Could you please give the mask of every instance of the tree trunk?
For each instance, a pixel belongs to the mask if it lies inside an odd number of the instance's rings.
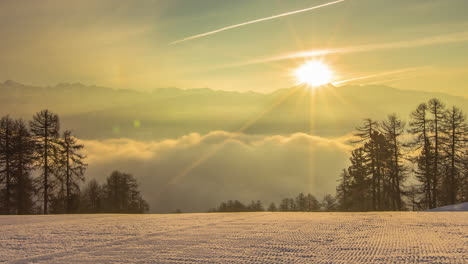
[[[45,137],[44,148],[44,197],[44,203],[43,214],[48,214],[48,168],[49,170],[48,161],[48,125],[47,118],[46,118],[44,126]]]

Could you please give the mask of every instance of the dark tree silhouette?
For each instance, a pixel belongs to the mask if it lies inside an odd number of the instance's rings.
[[[214,210],[214,212],[245,212],[250,211],[247,206],[246,206],[241,202],[237,200],[230,200],[226,202],[223,202],[219,205],[217,209]]]
[[[404,123],[394,115],[390,115],[379,127],[376,122],[369,119],[364,120],[365,125],[357,128],[355,135],[360,138],[354,143],[361,143],[351,154],[351,166],[341,175],[341,182],[338,189],[338,199],[339,203],[338,207],[343,210],[358,211],[381,210],[403,210],[402,191],[403,181],[406,175],[401,152],[402,144],[399,139],[404,130]]]
[[[401,192],[402,186],[401,184],[405,175],[406,170],[402,163],[403,159],[401,151],[403,145],[400,141],[400,137],[403,135],[405,127],[405,123],[394,114],[388,116],[388,119],[382,123],[381,127],[386,138],[389,143],[390,147],[391,161],[389,165],[390,187],[390,193],[392,202],[391,206],[393,210],[402,210],[402,201]]]
[[[65,131],[62,138],[59,137],[59,117],[46,109],[35,114],[30,122],[30,131],[23,120],[15,120],[6,115],[0,119],[0,214],[29,214],[41,211],[44,215],[50,212],[57,213],[69,213],[73,212],[92,213],[112,212],[119,213],[143,213],[149,211],[149,204],[141,197],[136,180],[132,175],[114,171],[102,187],[94,180],[88,183],[82,193],[79,186],[84,182],[84,174],[87,164],[84,163],[85,156],[81,152],[84,146],[78,143],[70,131]],[[259,201],[250,206],[255,210],[264,208]],[[36,206],[35,201],[42,201],[42,208]],[[34,179],[31,175],[38,175]]]
[[[309,212],[319,211],[320,209],[320,204],[317,199],[313,195],[309,193],[305,198],[306,202],[306,207],[304,211]]]
[[[442,131],[441,127],[443,123],[445,116],[445,105],[438,99],[435,98],[428,101],[428,108],[433,118],[429,120],[429,126],[431,131],[433,135],[434,149],[433,170],[432,190],[433,189],[432,195],[433,199],[431,208],[434,208],[438,206],[439,202],[438,192],[439,184],[439,180],[441,177],[440,173],[441,165],[441,149],[442,139],[441,137]]]
[[[73,198],[74,194],[76,196],[79,192],[79,183],[84,182],[84,174],[87,164],[84,163],[85,156],[80,153],[84,147],[82,144],[78,144],[76,138],[72,136],[71,131],[66,130],[63,134],[63,136],[60,140],[60,157],[61,177],[61,181],[65,183],[65,194],[66,212],[70,213],[72,208]]]
[[[31,177],[31,172],[34,160],[34,144],[27,127],[24,121],[20,120],[16,120],[14,124],[13,150],[12,161],[14,181],[13,192],[14,190],[14,196],[15,214],[29,214],[33,212],[33,196],[35,191],[33,185],[33,181]]]
[[[0,182],[3,186],[0,193],[1,197],[2,205],[2,213],[7,214],[11,213],[12,194],[13,178],[13,168],[12,163],[14,148],[13,149],[14,126],[14,120],[8,116],[4,116],[0,121]]]
[[[375,160],[376,156],[376,147],[371,139],[375,137],[375,134],[378,129],[378,123],[370,119],[365,119],[364,124],[356,129],[358,131],[354,134],[359,139],[354,143],[362,143],[368,141],[366,148],[364,148],[368,160],[368,164],[369,170],[371,174],[372,184],[372,207],[375,211],[377,208],[377,195],[378,197],[377,188],[377,183],[379,176],[377,170],[377,161]]]
[[[296,206],[297,211],[308,211],[309,207],[308,205],[308,201],[306,200],[306,196],[302,193],[301,193],[295,198]]]
[[[384,135],[377,131],[374,131],[371,136],[369,140],[364,144],[364,153],[366,153],[365,157],[367,161],[371,160],[371,163],[367,162],[366,166],[367,168],[372,167],[372,163],[375,167],[371,178],[372,180],[372,206],[373,210],[383,210],[387,207],[387,203],[386,196],[388,193],[388,185],[386,181],[386,176],[385,174],[387,167],[390,154],[389,150],[390,148],[389,144]]]
[[[104,187],[104,196],[106,208],[106,211],[112,213],[143,213],[148,211],[149,207],[146,201],[143,200],[138,189],[138,184],[135,178],[131,174],[123,173],[118,171],[114,171],[107,179]]]
[[[438,99],[431,99],[427,104],[422,103],[411,113],[408,132],[410,137],[409,143],[403,144],[404,128],[404,122],[392,114],[379,127],[374,121],[366,119],[363,126],[359,127],[355,134],[359,138],[354,142],[361,144],[351,154],[351,166],[341,174],[337,191],[337,197],[340,210],[360,211],[371,210],[406,210],[406,205],[410,205],[413,210],[425,209],[468,200],[468,151],[467,147],[468,129],[465,116],[457,106],[445,111],[445,105]],[[414,176],[420,183],[409,186],[404,185],[411,165],[415,165]],[[408,146],[412,155],[403,154]],[[370,202],[371,206],[366,206]]]
[[[103,187],[99,185],[95,179],[88,182],[81,194],[80,212],[85,213],[98,213],[103,212],[103,208],[104,192]]]
[[[345,177],[349,176],[347,183],[348,198],[347,203],[341,205],[342,208],[346,208],[351,211],[366,211],[373,210],[375,205],[373,203],[375,198],[374,196],[374,190],[375,184],[371,185],[372,181],[368,176],[368,168],[366,164],[367,160],[365,156],[364,148],[360,147],[353,151],[350,159],[351,165],[348,169],[348,174],[344,174]],[[371,203],[368,201],[371,200]]]
[[[278,209],[275,203],[272,202],[269,206],[268,205],[267,211],[274,212],[278,211]]]
[[[52,192],[54,185],[51,178],[54,174],[54,161],[56,158],[58,145],[59,127],[59,119],[57,115],[47,110],[42,110],[34,115],[33,119],[30,123],[31,131],[35,144],[37,159],[37,167],[42,170],[41,176],[39,179],[40,186],[43,196],[43,213],[47,215],[48,211],[49,196],[53,193]]]
[[[446,169],[444,180],[444,201],[442,201],[442,205],[451,204],[455,204],[458,200],[458,190],[460,182],[462,167],[463,169],[463,161],[464,147],[466,146],[465,139],[467,138],[468,130],[464,113],[457,107],[454,106],[448,110],[443,125],[443,130],[447,133],[445,141],[444,151],[446,155]]]
[[[286,198],[285,198],[281,200],[279,207],[279,211],[285,212],[288,211],[292,211],[290,207],[290,199]]]
[[[351,183],[352,178],[351,177],[347,169],[343,169],[339,179],[339,183],[336,189],[336,193],[338,205],[338,210],[342,211],[346,211],[350,210],[351,207],[352,197],[350,197]]]
[[[247,211],[257,212],[262,211],[264,211],[264,208],[260,200],[256,200],[258,201],[251,201],[250,205],[247,206]]]
[[[326,195],[325,195],[321,203],[322,211],[329,212],[338,210],[337,209],[336,198],[329,194],[328,194]]]
[[[461,202],[468,202],[468,148],[466,148],[462,159],[462,166],[461,181],[460,188],[461,186],[460,197]],[[468,136],[467,134],[467,139],[466,137],[465,142],[467,142]]]
[[[433,188],[432,188],[434,176],[432,159],[433,161],[433,148],[431,144],[430,136],[429,121],[427,117],[428,113],[428,107],[426,103],[422,103],[417,108],[410,116],[410,124],[409,122],[410,129],[407,131],[413,136],[414,140],[408,144],[412,149],[412,150],[421,153],[417,156],[412,158],[411,160],[416,163],[417,167],[415,174],[418,179],[422,183],[420,191],[424,193],[424,203],[426,204],[425,208],[432,208],[433,202]]]

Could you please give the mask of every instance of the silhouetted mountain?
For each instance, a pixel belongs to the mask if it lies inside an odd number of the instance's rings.
[[[64,83],[49,87],[41,87],[25,85],[12,81],[7,81],[0,85],[0,113],[28,119],[38,110],[46,108],[61,114],[63,125],[72,129],[82,138],[98,138],[125,137],[141,139],[176,137],[192,132],[206,133],[215,130],[239,131],[262,134],[284,134],[296,132],[310,132],[322,136],[338,136],[349,132],[364,118],[383,119],[387,114],[395,112],[405,119],[412,110],[420,103],[434,97],[438,97],[448,104],[455,104],[467,111],[468,99],[447,94],[402,90],[380,85],[335,87],[329,86],[313,91],[305,87],[295,87],[266,94],[251,92],[239,92],[217,91],[209,89],[189,89],[167,88],[157,89],[151,92],[140,92],[132,90],[119,90],[103,87]]]

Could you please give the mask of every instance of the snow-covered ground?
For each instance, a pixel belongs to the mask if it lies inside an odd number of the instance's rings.
[[[15,263],[468,263],[468,212],[386,212],[384,213],[258,213],[194,214],[150,215],[78,215],[44,216],[0,216],[0,262]]]
[[[460,211],[464,212],[468,212],[468,202],[464,202],[466,203],[462,203],[436,208],[427,211],[432,211],[437,212],[435,211],[443,212]]]

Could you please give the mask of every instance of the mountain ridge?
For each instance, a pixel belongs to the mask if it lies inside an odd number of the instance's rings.
[[[84,89],[98,89],[117,92],[126,92],[142,94],[164,93],[168,91],[177,92],[209,92],[231,94],[245,94],[266,95],[270,95],[283,92],[298,86],[294,86],[287,88],[282,88],[266,92],[260,92],[252,90],[244,91],[223,90],[210,88],[190,88],[168,87],[162,87],[149,90],[137,90],[126,88],[115,88],[90,84],[91,85],[84,84],[80,82],[75,82],[71,83],[67,82],[63,82],[52,85],[43,86],[26,84],[12,80],[5,80],[2,84],[0,81],[0,89],[7,88],[22,88],[45,89],[75,89],[79,88]],[[361,89],[374,88],[410,93],[430,94],[434,96],[442,96],[459,97],[464,99],[468,99],[466,96],[453,94],[442,92],[424,91],[409,89],[402,89],[386,85],[352,85],[334,86],[330,84],[328,85],[341,89]]]
[[[222,91],[205,88],[190,89],[170,88],[160,88],[149,92],[84,85],[80,83],[64,83],[46,87],[26,85],[12,81],[0,82],[0,114],[27,119],[30,119],[35,112],[46,108],[59,114],[65,127],[72,129],[85,138],[94,139],[125,137],[140,139],[174,138],[193,132],[204,134],[214,130],[223,130],[234,132],[242,128],[244,133],[261,134],[288,134],[298,132],[311,133],[326,137],[340,136],[352,131],[363,118],[383,119],[388,114],[396,112],[405,120],[418,104],[434,97],[440,98],[449,106],[453,104],[461,107],[464,111],[468,111],[468,99],[443,93],[422,92],[411,90],[403,90],[383,85],[351,86],[330,86],[312,90],[304,86],[281,89],[265,94],[253,92]],[[142,124],[136,128],[135,123]]]

